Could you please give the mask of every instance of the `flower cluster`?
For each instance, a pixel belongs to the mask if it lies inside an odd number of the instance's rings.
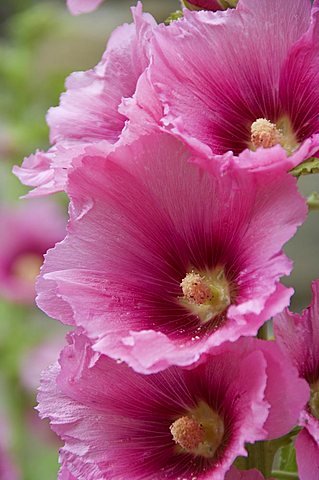
[[[303,428],[296,441],[300,480],[319,479],[319,349],[318,282],[314,283],[314,304],[300,316],[284,311],[294,290],[284,287],[279,280],[293,270],[282,248],[306,219],[307,207],[289,170],[319,153],[319,1],[291,0],[288,5],[281,0],[242,0],[237,1],[185,1],[184,16],[168,25],[158,25],[150,15],[143,13],[140,2],[133,10],[133,24],[121,26],[113,33],[100,63],[93,70],[71,74],[59,106],[49,110],[48,119],[52,145],[48,152],[38,151],[14,170],[22,182],[35,188],[28,195],[37,196],[65,190],[70,200],[67,236],[47,253],[37,284],[38,304],[48,315],[74,327],[58,361],[43,374],[38,407],[41,416],[50,418],[52,428],[65,443],[60,453],[60,480],[261,480],[272,475],[273,460],[267,452],[281,436],[293,440],[296,424]],[[275,317],[275,340],[253,339],[271,317]],[[67,2],[75,14],[96,7],[100,2]],[[264,447],[264,458],[256,457],[255,445]]]

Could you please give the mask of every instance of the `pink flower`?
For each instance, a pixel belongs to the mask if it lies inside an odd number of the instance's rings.
[[[313,299],[311,305],[299,315],[292,313],[288,310],[281,314],[276,316],[274,320],[274,327],[277,341],[280,346],[292,363],[297,369],[301,378],[304,378],[310,386],[311,394],[310,398],[300,417],[300,425],[305,428],[298,436],[296,443],[297,457],[300,480],[317,480],[319,475],[319,303],[319,280],[312,283]]]
[[[94,10],[101,4],[103,0],[67,0],[67,5],[70,11],[73,15],[78,15],[84,13],[90,12]]]
[[[271,162],[285,162],[287,170],[319,152],[319,41],[318,0],[311,9],[310,0],[291,0],[287,9],[287,3],[281,0],[240,0],[237,9],[216,12],[202,11],[196,12],[184,11],[185,18],[173,23],[168,27],[161,26],[154,32],[153,59],[150,69],[150,80],[162,102],[164,111],[163,123],[171,132],[187,141],[195,150],[212,155],[213,159],[224,168],[231,162],[241,167],[254,169]],[[265,147],[266,155],[258,156],[260,147]]]
[[[58,480],[76,480],[76,476],[75,478],[70,472],[66,466],[62,466],[59,473]]]
[[[188,365],[197,360],[202,352],[227,340],[235,340],[242,335],[254,335],[264,322],[287,306],[292,292],[279,284],[279,278],[291,271],[291,263],[281,251],[283,244],[293,235],[306,214],[305,202],[297,192],[295,179],[276,169],[241,176],[236,169],[223,177],[216,177],[209,171],[210,165],[195,165],[201,159],[191,158],[188,149],[172,136],[164,133],[154,133],[115,150],[108,157],[94,147],[70,174],[68,193],[71,199],[69,232],[65,240],[48,253],[38,285],[38,305],[48,314],[64,322],[84,327],[89,337],[95,341],[94,348],[114,358],[124,360],[140,372],[158,371],[170,365]]]
[[[296,455],[298,467],[298,471],[300,480],[317,480],[319,475],[319,448],[318,441],[311,435],[307,429],[303,429],[298,435],[295,445],[296,449]]]
[[[236,343],[226,345],[212,356],[208,355],[204,361],[191,369],[172,367],[156,374],[140,375],[124,364],[119,364],[107,357],[95,354],[85,336],[73,334],[69,337],[70,345],[63,350],[59,363],[51,367],[43,376],[38,398],[41,417],[49,417],[53,429],[65,443],[61,455],[64,466],[77,480],[121,480],[125,478],[139,480],[151,478],[173,480],[178,478],[222,480],[238,455],[246,456],[245,443],[250,443],[282,434],[294,425],[309,393],[306,382],[298,378],[296,370],[283,361],[283,356],[275,343],[259,341],[254,339],[243,339]],[[278,378],[283,378],[288,389],[278,387]],[[278,426],[277,419],[283,418],[285,425]]]
[[[142,13],[142,6],[139,1],[137,7],[132,9],[134,23],[122,25],[115,30],[110,38],[105,52],[100,63],[94,69],[84,72],[76,72],[70,75],[66,82],[67,91],[61,96],[60,105],[49,110],[47,119],[50,129],[50,138],[53,145],[48,152],[38,152],[24,160],[22,167],[14,167],[14,172],[24,184],[35,187],[27,196],[37,196],[63,190],[67,179],[67,173],[73,159],[83,154],[86,146],[93,143],[102,142],[109,145],[109,150],[118,140],[128,118],[118,111],[122,100],[133,96],[139,78],[149,63],[149,41],[156,23],[151,15]]]
[[[35,278],[39,273],[45,252],[65,236],[65,219],[57,205],[53,202],[41,201],[37,203],[26,202],[18,207],[1,206],[0,213],[1,232],[0,237],[0,295],[12,301],[25,303],[33,303],[35,296]]]

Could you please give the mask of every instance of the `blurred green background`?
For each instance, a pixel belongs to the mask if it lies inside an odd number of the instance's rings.
[[[39,148],[48,149],[48,129],[45,122],[45,114],[50,106],[58,104],[60,94],[64,89],[64,78],[73,71],[84,70],[94,66],[100,59],[111,31],[120,24],[131,20],[129,7],[131,3],[125,0],[106,0],[102,8],[93,13],[73,18],[67,10],[64,1],[0,0],[0,206],[15,209],[17,205],[28,200],[18,200],[27,190],[11,173],[13,164],[21,164],[22,159]],[[54,480],[57,475],[58,442],[44,423],[39,421],[35,411],[35,386],[39,381],[39,371],[46,366],[45,360],[55,355],[66,331],[61,325],[47,318],[32,304],[10,301],[2,296],[0,305],[0,448],[8,454],[12,463],[16,465],[17,477],[2,479],[0,470],[0,480],[13,480],[17,478],[25,480]],[[308,304],[310,297],[310,284],[312,279],[319,277],[318,267],[319,213],[314,211],[285,250],[295,262],[295,270],[286,282],[297,290],[293,300],[293,308],[300,309]],[[144,0],[144,10],[152,13],[159,22],[180,6],[177,0]],[[301,178],[300,187],[304,195],[319,189],[317,177]],[[67,199],[60,193],[54,200],[66,214]],[[25,380],[26,370],[33,378],[33,386]],[[0,237],[6,233],[0,217]]]

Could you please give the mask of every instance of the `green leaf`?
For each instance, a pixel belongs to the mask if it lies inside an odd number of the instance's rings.
[[[273,471],[271,476],[279,480],[299,480],[299,477],[297,473],[288,472],[278,471]]]
[[[288,444],[290,445],[284,446],[280,449],[280,470],[293,473],[297,472],[297,468],[296,457],[295,449],[293,445],[293,443]]]
[[[183,17],[183,12],[180,10],[178,10],[170,14],[168,18],[163,22],[167,25],[168,25],[174,21],[175,21]]]
[[[313,157],[298,165],[291,170],[290,171],[291,174],[296,177],[300,177],[302,175],[307,175],[312,174],[319,173],[319,158]]]

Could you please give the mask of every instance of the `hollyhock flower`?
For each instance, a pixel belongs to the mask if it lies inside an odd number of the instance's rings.
[[[191,12],[184,9],[184,18],[167,26],[161,26],[154,32],[153,57],[149,73],[151,82],[162,102],[164,111],[163,122],[170,131],[184,139],[197,151],[212,155],[216,163],[226,168],[229,163],[234,163],[241,167],[253,169],[272,162],[284,162],[289,169],[319,152],[319,45],[318,0],[312,8],[310,0],[290,0],[289,5],[281,0],[240,0],[236,9],[214,12],[205,11]],[[264,156],[257,155],[262,147],[266,152]]]
[[[41,417],[50,417],[52,428],[65,442],[61,455],[63,467],[78,480],[119,480],[128,477],[132,480],[140,480],[148,478],[165,479],[207,479],[222,480],[238,455],[246,456],[245,444],[271,437],[292,427],[309,394],[306,382],[298,377],[296,370],[283,361],[283,356],[275,343],[245,338],[236,343],[229,344],[191,369],[172,367],[160,373],[148,375],[137,374],[125,364],[119,364],[108,357],[97,355],[84,335],[72,334],[69,338],[70,345],[63,350],[59,363],[52,366],[43,376],[38,398]],[[290,394],[283,388],[278,388],[278,378],[284,379]],[[284,423],[276,420],[284,416]]]
[[[288,310],[275,317],[274,322],[274,326],[277,342],[297,369],[301,378],[304,378],[310,386],[311,393],[309,401],[303,410],[300,417],[300,425],[305,428],[298,436],[296,443],[297,457],[299,473],[301,480],[314,480],[318,479],[319,471],[319,302],[319,279],[312,284],[313,299],[311,305],[299,315],[292,313]]]
[[[128,118],[118,111],[122,100],[133,95],[139,78],[149,63],[149,41],[156,23],[151,15],[142,13],[142,6],[139,1],[137,7],[132,9],[134,23],[122,25],[115,30],[109,39],[107,47],[101,61],[94,69],[84,72],[76,72],[70,75],[66,82],[67,91],[61,96],[60,105],[49,110],[47,119],[50,129],[50,140],[53,145],[48,152],[38,152],[24,160],[22,167],[14,167],[14,172],[24,184],[36,187],[28,196],[37,196],[63,190],[67,179],[67,172],[73,159],[81,155],[87,145],[99,142],[106,142],[110,149],[118,140]]]
[[[210,163],[197,165],[185,146],[169,134],[155,132],[116,150],[107,156],[95,148],[77,164],[70,175],[68,193],[71,199],[69,232],[65,240],[48,253],[38,285],[38,304],[47,314],[64,322],[84,327],[98,351],[126,361],[139,372],[159,371],[171,364],[186,365],[193,363],[202,353],[226,340],[235,340],[242,335],[254,335],[265,321],[288,305],[291,291],[279,284],[279,278],[291,271],[291,263],[281,251],[282,246],[294,233],[306,214],[305,202],[297,192],[295,180],[279,169],[241,175],[235,170],[225,177],[216,177],[209,171]]]
[[[35,296],[35,279],[39,272],[43,259],[43,254],[65,235],[65,219],[57,205],[52,202],[42,201],[38,203],[26,203],[17,207],[1,206],[0,211],[1,232],[0,237],[0,295],[12,301],[20,302],[33,303]]]
[[[103,0],[67,0],[67,5],[70,11],[73,15],[78,15],[84,13],[90,12],[94,10],[101,4]]]

